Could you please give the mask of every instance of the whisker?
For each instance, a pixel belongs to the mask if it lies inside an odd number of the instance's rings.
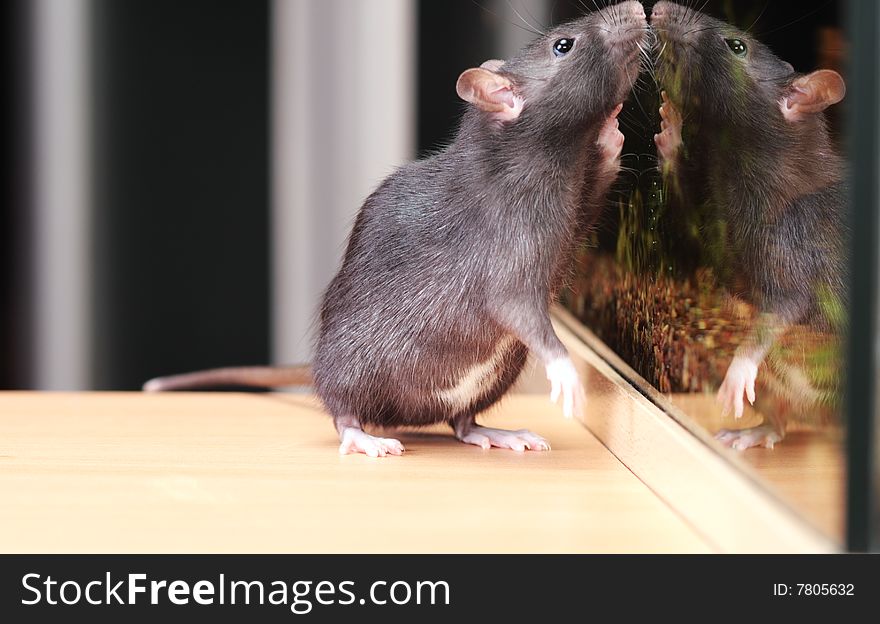
[[[523,30],[542,37],[544,33],[538,32],[530,28],[526,28],[512,20],[503,17],[494,11],[489,9],[476,0],[471,0],[471,2],[487,13],[501,20],[519,28]]]
[[[508,6],[523,23],[535,34],[539,36],[544,36],[545,32],[537,29],[524,18],[516,8],[513,4],[511,0],[506,0]]]
[[[768,31],[765,31],[756,36],[762,36],[776,32],[785,29],[813,15],[826,8],[834,0],[828,0],[815,9],[784,25]]]
[[[522,6],[527,14],[538,27],[544,31],[544,35],[549,29],[549,27],[544,25],[541,21],[536,18],[528,8],[528,4],[527,2]],[[551,17],[552,15],[552,6],[551,8]],[[552,16],[551,21],[552,23]]]
[[[692,34],[713,30],[725,30],[724,27],[718,26],[710,26],[702,28],[689,30],[682,34],[685,36]]]
[[[605,23],[608,24],[608,21],[605,15],[599,7],[595,0],[592,0],[594,6],[595,6],[596,10],[602,18]]]
[[[703,18],[702,11],[706,6],[710,0],[705,0],[698,10],[694,10],[692,19],[689,21],[687,25],[690,26],[695,24],[699,24]]]
[[[769,6],[769,0],[767,0],[763,8],[757,17],[748,28],[746,28],[744,32],[748,32],[754,27],[764,14]]]
[[[637,105],[647,120],[648,117],[647,112],[645,111],[638,98],[634,98]],[[629,79],[629,69],[627,66],[626,71],[627,76]]]

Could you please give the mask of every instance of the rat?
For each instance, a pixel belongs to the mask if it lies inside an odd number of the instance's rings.
[[[540,451],[551,449],[545,438],[526,430],[508,431],[477,425],[476,416],[497,402],[515,382],[531,352],[540,360],[551,383],[551,401],[562,399],[564,415],[569,418],[583,406],[584,392],[572,360],[552,327],[549,310],[571,269],[573,251],[585,223],[595,219],[618,169],[623,140],[616,118],[639,73],[641,45],[647,34],[646,16],[640,2],[630,1],[610,6],[549,30],[508,61],[491,60],[461,73],[456,85],[457,93],[468,105],[452,144],[429,157],[404,165],[386,178],[365,201],[356,217],[340,269],[323,295],[315,353],[310,367],[220,369],[148,381],[144,390],[169,390],[221,384],[273,386],[313,383],[316,393],[332,417],[340,439],[340,453],[363,453],[372,457],[403,454],[399,440],[371,435],[364,428],[449,424],[460,441],[478,446]]]
[[[845,163],[830,137],[823,110],[845,98],[844,78],[830,69],[801,74],[752,36],[720,20],[672,2],[662,1],[653,6],[650,23],[657,35],[655,73],[662,90],[661,131],[655,138],[661,167],[685,205],[696,207],[707,203],[724,225],[724,245],[732,275],[731,284],[757,308],[757,322],[734,355],[716,397],[724,413],[742,417],[745,397],[753,405],[759,368],[771,347],[790,326],[815,317],[826,296],[843,305],[847,304],[845,255],[847,188]],[[720,442],[740,450],[759,445],[771,448],[785,436],[785,421],[778,415],[759,427],[718,432]]]

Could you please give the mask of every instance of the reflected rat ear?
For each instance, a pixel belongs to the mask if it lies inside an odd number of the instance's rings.
[[[488,69],[482,67],[469,69],[461,74],[456,85],[457,94],[464,100],[476,106],[482,111],[487,112],[500,121],[512,121],[517,119],[522,109],[523,100],[514,94],[513,84],[508,78]]]
[[[845,97],[846,88],[843,78],[836,72],[829,70],[820,70],[795,79],[792,83],[790,93],[783,98],[780,104],[783,115],[787,121],[796,122],[804,119],[809,115],[819,113],[828,107],[841,101]]]

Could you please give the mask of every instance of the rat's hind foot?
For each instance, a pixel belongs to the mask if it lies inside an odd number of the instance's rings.
[[[755,427],[737,430],[722,429],[715,435],[715,439],[727,447],[742,451],[753,447],[762,446],[768,449],[773,449],[775,444],[779,442],[783,439],[783,435],[767,424]]]
[[[550,451],[550,445],[547,440],[525,429],[512,431],[491,428],[475,425],[459,438],[462,442],[479,446],[487,450],[492,447],[506,448],[521,452],[526,450],[539,451]]]
[[[661,121],[661,132],[654,137],[658,152],[658,156],[661,163],[661,170],[674,169],[682,143],[681,133],[682,129],[682,118],[680,114],[670,101],[665,91],[661,93],[663,102],[660,109]]]
[[[737,419],[742,417],[744,410],[744,395],[753,406],[755,401],[755,384],[759,366],[749,358],[735,355],[728,369],[723,382],[718,391],[716,399],[722,407],[722,415],[726,416],[732,411]]]
[[[356,427],[347,427],[340,432],[341,443],[339,449],[339,454],[363,453],[371,457],[384,457],[388,455],[402,455],[405,449],[400,441],[393,439],[373,436]]]

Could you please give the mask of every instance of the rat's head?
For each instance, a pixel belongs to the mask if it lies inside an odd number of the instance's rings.
[[[457,89],[458,95],[480,111],[500,132],[510,132],[515,127],[537,127],[570,130],[608,115],[627,96],[640,72],[640,46],[647,33],[646,17],[641,2],[629,1],[613,5],[557,27],[533,42],[513,58],[506,61],[488,61],[480,67],[467,70],[458,78]]]
[[[753,121],[767,123],[767,114],[794,124],[802,122],[843,99],[846,86],[838,73],[828,70],[822,70],[806,75],[796,73],[790,64],[776,57],[769,48],[748,34],[722,21],[673,2],[661,1],[652,8],[651,27],[657,34],[656,76],[661,86],[685,115],[698,111],[704,121],[726,124]]]

